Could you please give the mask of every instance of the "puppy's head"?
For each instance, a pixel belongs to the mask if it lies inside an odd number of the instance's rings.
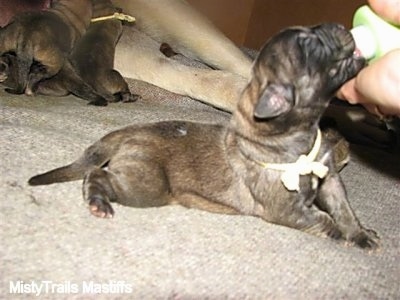
[[[323,24],[313,27],[293,27],[282,31],[268,41],[259,54],[253,66],[252,78],[243,95],[241,101],[242,109],[247,110],[246,114],[256,122],[268,124],[268,131],[287,131],[289,126],[297,127],[303,124],[317,123],[321,115],[336,91],[342,84],[356,75],[365,64],[365,60],[356,54],[354,40],[350,34],[343,26],[336,24]]]
[[[18,67],[16,54],[14,53],[7,52],[0,56],[0,84],[1,84],[6,87],[11,88],[16,88],[18,85],[17,81],[18,71]]]

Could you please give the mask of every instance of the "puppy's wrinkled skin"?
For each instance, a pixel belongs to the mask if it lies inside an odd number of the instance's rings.
[[[111,0],[114,5],[121,8],[124,13],[134,16],[136,20],[134,28],[124,28],[124,32],[116,48],[115,67],[125,77],[145,81],[175,93],[188,96],[229,112],[235,109],[240,93],[248,82],[250,74],[252,61],[235,45],[204,17],[184,1],[180,0],[129,0]],[[175,52],[207,64],[216,70],[196,68],[185,65],[171,58],[164,56],[159,50],[162,43],[168,44]],[[140,43],[136,43],[138,34],[140,37]]]
[[[11,23],[0,30],[0,55],[11,53],[16,55],[18,70],[18,74],[16,78],[17,85],[15,89],[7,89],[10,93],[32,95],[35,85],[42,80],[53,76],[58,73],[64,64],[66,58],[78,39],[82,36],[89,24],[92,14],[92,4],[90,0],[54,0],[50,9],[41,11],[24,12],[15,16]]]
[[[122,24],[120,20],[114,19],[109,19],[91,23],[85,34],[76,44],[69,58],[68,64],[54,77],[44,81],[40,82],[35,92],[39,94],[63,96],[72,93],[84,99],[90,100],[92,104],[104,105],[108,102],[115,102],[117,101],[130,102],[137,100],[138,96],[130,93],[128,85],[119,72],[113,69],[114,61],[115,48],[122,32]],[[109,16],[113,15],[117,10],[109,0],[93,0],[93,18]],[[100,99],[98,95],[107,100],[105,103]]]
[[[176,121],[130,126],[107,135],[87,149],[82,157],[70,165],[31,178],[29,184],[34,185],[47,184],[84,178],[83,193],[92,213],[100,217],[111,217],[114,213],[110,203],[114,201],[133,207],[144,207],[176,204],[204,209],[214,212],[232,213],[257,216],[267,221],[298,229],[319,236],[342,238],[364,248],[376,248],[378,239],[375,233],[362,227],[350,207],[343,184],[335,168],[331,145],[327,139],[323,140],[317,159],[329,168],[328,176],[318,182],[312,175],[300,175],[300,192],[287,190],[280,180],[281,171],[267,169],[259,162],[286,163],[296,162],[300,155],[309,153],[316,139],[319,120],[336,90],[346,81],[355,76],[364,64],[363,60],[353,55],[354,43],[350,34],[339,25],[327,24],[309,28],[298,27],[285,30],[273,37],[261,51],[253,67],[252,79],[244,91],[228,127]]]

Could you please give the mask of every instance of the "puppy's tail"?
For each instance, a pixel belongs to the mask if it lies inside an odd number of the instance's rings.
[[[71,181],[83,179],[84,175],[90,170],[96,167],[104,167],[119,147],[121,140],[121,135],[115,134],[116,132],[107,135],[97,142],[88,148],[80,158],[74,162],[68,165],[35,176],[29,179],[28,184],[34,186]]]
[[[78,161],[66,166],[61,167],[47,172],[42,174],[37,175],[29,179],[28,184],[32,186],[42,185],[46,185],[54,183],[72,181],[81,179],[88,166],[81,165]]]

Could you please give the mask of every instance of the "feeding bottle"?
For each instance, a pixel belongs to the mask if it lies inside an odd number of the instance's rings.
[[[357,47],[363,57],[370,61],[377,59],[391,50],[398,48],[400,48],[400,27],[392,24],[384,20],[374,13],[368,5],[364,5],[356,11],[353,20],[353,28],[351,31]]]

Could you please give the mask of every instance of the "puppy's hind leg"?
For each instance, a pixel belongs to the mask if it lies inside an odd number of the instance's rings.
[[[106,106],[108,103],[108,101],[95,92],[93,88],[88,84],[79,76],[69,61],[66,61],[62,69],[54,76],[48,79],[43,80],[39,82],[33,87],[32,92],[36,94],[44,95],[57,96],[65,96],[71,93],[72,94],[80,98],[90,101],[89,104],[100,106]]]
[[[103,218],[111,218],[114,214],[114,210],[109,202],[116,201],[117,197],[115,193],[109,178],[107,171],[100,168],[95,168],[86,175],[84,179],[83,188],[83,194],[84,198],[88,203],[90,211],[93,215]]]
[[[40,82],[33,88],[33,92],[38,95],[54,96],[59,97],[66,96],[70,93],[69,92],[65,86],[64,83],[61,78],[61,72],[51,78],[44,80]]]
[[[30,65],[31,67],[27,79],[25,94],[30,96],[34,95],[34,91],[38,83],[42,80],[50,78],[57,74],[61,69],[64,63],[65,59],[62,53],[56,51],[52,52],[46,51],[37,51],[36,55]]]
[[[91,213],[97,217],[108,218],[113,217],[114,211],[110,202],[117,202],[123,205],[135,207],[147,207],[162,206],[169,203],[169,192],[167,179],[162,169],[155,163],[144,161],[128,161],[124,159],[115,165],[106,170],[99,168],[95,168],[88,172],[84,179],[83,190],[84,199],[88,202]]]
[[[133,94],[130,92],[128,84],[119,72],[113,69],[108,71],[106,75],[106,81],[99,83],[111,94],[112,94],[116,102],[122,101],[123,103],[130,102],[134,102],[141,98],[138,94]]]

